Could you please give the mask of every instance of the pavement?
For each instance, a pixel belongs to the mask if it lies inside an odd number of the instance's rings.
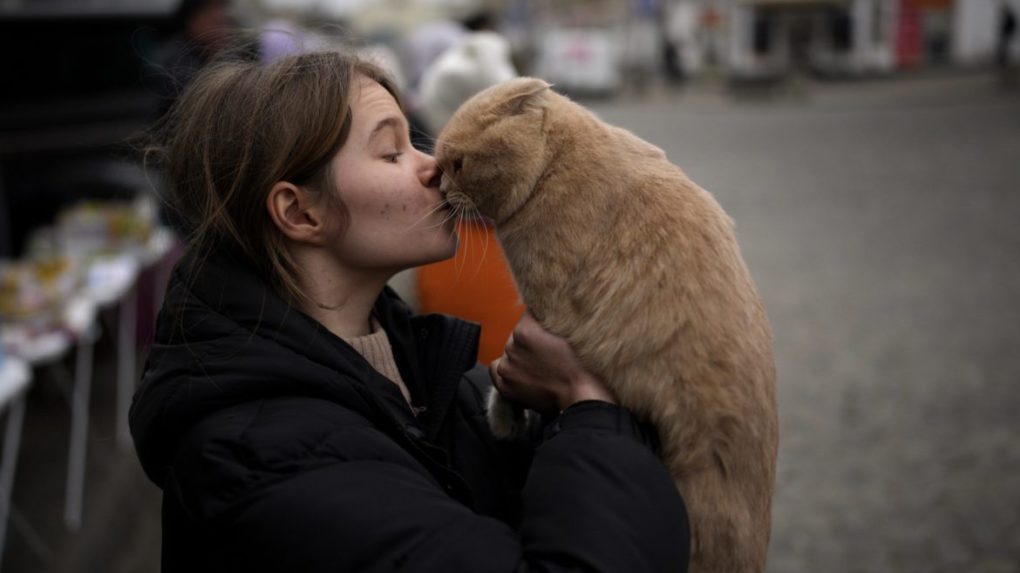
[[[712,192],[736,221],[737,237],[769,311],[776,338],[781,434],[769,573],[933,572],[1020,573],[1020,279],[1020,92],[1002,90],[993,75],[975,73],[902,77],[875,81],[818,83],[803,80],[735,94],[712,80],[685,87],[660,87],[614,99],[587,102],[603,119],[627,128],[659,146],[698,183]],[[69,533],[61,523],[67,440],[67,406],[59,376],[39,376],[30,394],[13,500],[15,512],[2,565],[3,572],[157,572],[159,560],[159,491],[146,481],[132,453],[118,450],[113,439],[114,355],[110,336],[97,344],[83,528]]]

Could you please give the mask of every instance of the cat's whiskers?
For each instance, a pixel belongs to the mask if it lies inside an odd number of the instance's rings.
[[[462,247],[455,256],[455,265],[458,279],[469,258],[470,248],[470,243],[473,239],[476,231],[482,244],[482,256],[477,262],[473,278],[481,271],[488,249],[488,239],[485,229],[484,218],[474,202],[467,194],[460,190],[456,182],[451,179],[447,181],[452,190],[446,196],[453,195],[457,199],[454,204],[458,214],[458,221],[457,228],[464,231],[466,237],[462,237]],[[461,265],[457,266],[458,258],[462,259]],[[464,250],[462,258],[460,250]]]
[[[482,254],[477,264],[475,274],[475,278],[481,270],[487,255],[488,247],[489,243],[488,236],[486,232],[486,226],[479,210],[473,205],[471,206],[472,214],[471,227],[478,230],[482,244]]]
[[[426,212],[426,214],[408,226],[403,232],[407,233],[419,230],[428,230],[437,228],[443,226],[455,216],[454,210],[451,208],[441,221],[435,224],[430,225],[423,227],[418,226],[432,216],[438,211],[452,206],[444,201],[437,204]]]
[[[468,203],[458,203],[456,228],[460,231],[464,231],[467,236],[461,242],[462,247],[458,249],[454,259],[455,273],[455,278],[459,281],[462,272],[466,264],[469,257],[470,247],[470,236],[464,223],[464,216],[467,210]]]
[[[441,201],[436,204],[424,213],[425,214],[417,220],[407,226],[404,232],[411,232],[418,229],[418,225],[422,223],[431,217],[438,211],[448,206],[444,201]],[[432,228],[435,226],[427,227],[428,228]]]
[[[429,228],[433,228],[446,225],[450,220],[456,220],[457,215],[456,214],[456,209],[451,209],[439,224]]]

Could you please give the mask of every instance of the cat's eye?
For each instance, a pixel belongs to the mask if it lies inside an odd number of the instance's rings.
[[[463,166],[463,158],[458,158],[453,161],[452,166],[454,174],[457,174],[462,170]]]

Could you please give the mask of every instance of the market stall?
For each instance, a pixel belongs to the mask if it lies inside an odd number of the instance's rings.
[[[53,226],[36,230],[23,259],[0,262],[0,349],[31,371],[45,372],[68,386],[71,415],[64,520],[69,529],[76,530],[81,526],[94,344],[103,332],[101,315],[104,311],[116,317],[117,389],[117,443],[125,449],[131,447],[127,416],[135,384],[138,343],[136,333],[139,303],[137,284],[141,273],[158,268],[176,243],[174,233],[155,224],[155,210],[151,200],[144,198],[129,202],[85,202],[63,211]],[[74,353],[74,370],[68,373],[63,361]],[[154,313],[151,300],[145,311]]]

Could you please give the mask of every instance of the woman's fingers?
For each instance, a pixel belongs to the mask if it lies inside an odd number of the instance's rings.
[[[572,353],[568,342],[564,339],[549,332],[529,313],[525,313],[516,326],[510,340],[519,351],[529,351],[541,348],[553,351],[557,354]]]
[[[502,356],[490,366],[494,385],[498,392],[509,400],[541,412],[561,410],[576,402],[590,399],[614,402],[615,398],[602,381],[585,369],[567,340],[545,330],[531,314],[525,313],[515,327]]]
[[[504,346],[504,356],[508,356],[513,350],[514,344],[515,342],[515,338],[512,332]]]
[[[530,314],[526,312],[521,318],[515,327],[508,343],[513,343],[523,349],[528,349],[533,347],[536,341],[536,337],[544,332],[536,320]]]
[[[505,397],[508,397],[509,384],[507,376],[509,369],[507,362],[507,357],[504,353],[504,355],[490,363],[489,369],[493,385],[499,393]]]

